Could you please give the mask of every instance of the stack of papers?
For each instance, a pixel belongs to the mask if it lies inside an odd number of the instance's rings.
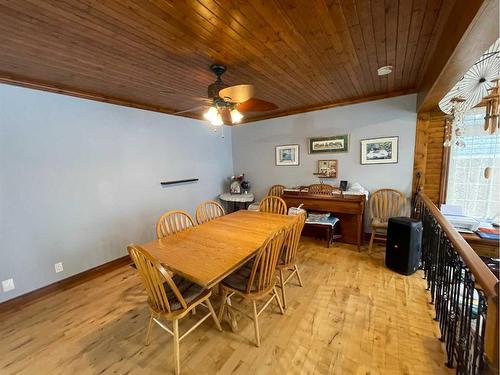
[[[476,232],[480,237],[484,239],[495,240],[499,240],[500,238],[500,229],[480,227]]]
[[[471,217],[465,216],[462,214],[462,210],[461,206],[442,204],[440,210],[442,213],[452,226],[458,231],[464,233],[472,233],[477,230],[479,226],[479,222],[475,219]]]
[[[330,213],[318,213],[312,212],[308,214],[308,220],[319,221],[328,219],[331,215]]]
[[[333,227],[339,220],[338,218],[331,215],[330,213],[322,214],[315,213],[311,213],[306,220],[306,223],[313,224],[325,225],[329,225]]]

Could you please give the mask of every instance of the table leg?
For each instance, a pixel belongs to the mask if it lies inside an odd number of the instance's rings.
[[[362,215],[358,215],[357,218],[357,244],[358,252],[362,251],[361,250],[362,239],[363,225],[363,217]]]

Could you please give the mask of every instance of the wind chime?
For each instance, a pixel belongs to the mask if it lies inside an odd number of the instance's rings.
[[[484,130],[490,134],[494,134],[496,130],[500,129],[499,114],[499,99],[500,95],[499,90],[499,83],[500,79],[496,79],[494,82],[495,86],[489,89],[490,94],[484,98],[486,105],[486,114],[484,118],[485,121],[484,126]]]
[[[439,106],[442,111],[447,114],[445,121],[445,138],[443,146],[448,147],[452,146],[462,148],[466,146],[464,140],[464,127],[463,120],[465,112],[479,104],[482,100],[486,105],[486,113],[484,119],[484,130],[490,134],[494,134],[498,129],[500,132],[499,113],[499,95],[500,61],[500,37],[495,42],[467,72],[448,94],[440,101]],[[494,168],[487,166],[484,171],[484,177],[487,179],[491,178]]]
[[[500,79],[497,78],[494,82],[495,86],[490,89],[489,88],[490,94],[483,99],[486,101],[486,113],[484,119],[484,130],[490,134],[494,134],[496,130],[500,129],[499,114],[499,99],[500,95],[499,90],[499,83]],[[492,168],[488,166],[484,171],[484,177],[487,179],[491,178],[492,174]]]
[[[451,106],[450,113],[445,118],[445,140],[443,144],[444,147],[450,147],[454,145],[461,148],[465,147],[465,143],[463,140],[464,131],[463,133],[463,105],[466,99],[459,97],[453,97],[450,101]]]

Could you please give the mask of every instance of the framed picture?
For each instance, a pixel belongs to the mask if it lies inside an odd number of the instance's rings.
[[[377,138],[361,140],[361,159],[360,161],[362,165],[377,164],[381,164],[398,163],[398,136],[391,137]]]
[[[337,178],[338,168],[338,161],[336,160],[319,160],[318,163],[318,172],[317,174],[323,177],[332,178]]]
[[[275,160],[277,166],[299,166],[299,144],[294,144],[292,145],[279,145],[275,147]]]
[[[348,152],[349,136],[347,135],[338,135],[340,136],[335,136],[315,138],[309,138],[309,154],[320,153],[333,153]]]

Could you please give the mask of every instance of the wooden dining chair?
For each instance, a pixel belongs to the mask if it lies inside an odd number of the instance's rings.
[[[156,227],[157,238],[160,239],[184,230],[195,225],[193,219],[186,211],[176,210],[167,212],[161,216],[157,222]]]
[[[267,196],[260,202],[259,207],[259,211],[262,212],[272,213],[285,215],[286,213],[287,215],[287,206],[285,202],[282,198],[275,196]]]
[[[303,285],[296,259],[297,257],[297,252],[302,231],[304,227],[307,216],[307,212],[303,211],[297,215],[298,219],[297,221],[285,238],[277,266],[279,281],[279,287],[281,288],[282,298],[282,302],[285,310],[287,307],[285,287],[286,283],[290,281],[295,275],[300,286],[303,287]],[[285,280],[284,273],[286,271],[292,271]]]
[[[256,346],[260,346],[260,334],[259,330],[258,317],[273,300],[278,304],[281,314],[284,314],[284,310],[278,295],[276,287],[276,267],[286,232],[286,230],[280,230],[269,237],[257,253],[255,257],[226,278],[221,282],[222,294],[222,303],[219,312],[219,320],[221,320],[226,308],[230,312],[236,311],[254,321],[254,327]],[[231,298],[235,295],[252,301],[253,313],[249,314],[237,308],[231,302]],[[269,296],[261,309],[257,311],[257,301],[264,299]]]
[[[281,185],[277,184],[279,185],[274,185],[269,189],[268,196],[274,196],[281,197],[283,194],[286,187],[283,185]]]
[[[320,183],[322,184],[315,184],[309,185],[308,190],[309,194],[326,195],[332,195],[335,189],[332,185],[324,184]]]
[[[392,189],[381,189],[376,191],[371,195],[369,203],[371,226],[371,235],[369,245],[369,252],[371,252],[374,240],[385,240],[385,235],[387,231],[388,222],[389,218],[401,215],[406,203],[406,198],[403,192]]]
[[[215,201],[205,201],[197,206],[196,211],[196,218],[197,224],[202,224],[221,216],[225,215],[224,207],[223,209],[222,205]]]
[[[175,373],[180,374],[179,342],[211,316],[218,330],[222,331],[218,317],[217,317],[210,301],[211,291],[203,288],[178,275],[171,277],[165,268],[143,248],[132,244],[128,248],[128,252],[140,275],[148,295],[148,302],[150,310],[150,317],[146,337],[146,345],[150,344],[151,331],[154,323],[173,336]],[[197,306],[204,306],[209,311],[197,323],[183,334],[179,334],[178,322]],[[168,326],[162,320],[172,321],[172,330]]]

